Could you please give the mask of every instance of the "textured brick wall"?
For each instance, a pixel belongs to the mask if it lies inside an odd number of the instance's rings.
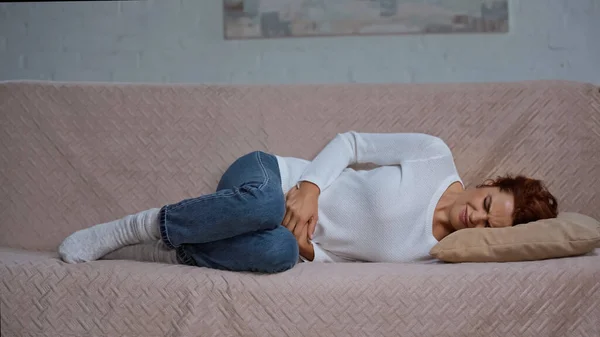
[[[0,80],[15,79],[40,79],[88,81],[254,83],[397,82],[502,81],[533,79],[566,79],[600,83],[600,0],[511,0],[511,33],[495,35],[448,35],[325,38],[234,41],[223,40],[221,0],[153,0],[145,1],[111,2],[9,3],[0,4]]]

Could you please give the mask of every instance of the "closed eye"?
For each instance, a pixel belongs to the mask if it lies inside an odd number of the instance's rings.
[[[487,196],[484,200],[484,201],[483,205],[486,212],[488,213],[490,212],[491,200],[491,196]]]
[[[485,211],[489,214],[490,212],[492,198],[491,195],[489,195],[484,199],[483,206]],[[490,223],[487,220],[486,223],[485,227],[491,227]]]

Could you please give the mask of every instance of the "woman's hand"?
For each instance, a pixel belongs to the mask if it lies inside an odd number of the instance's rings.
[[[299,189],[295,186],[287,193],[286,200],[286,212],[282,224],[285,227],[293,233],[299,243],[303,240],[311,239],[315,230],[318,219],[318,199],[320,192],[319,187],[312,183],[304,181],[299,184]]]
[[[309,225],[307,224],[303,226],[297,226],[303,229],[298,230],[298,235],[294,234],[298,243],[299,250],[299,254],[306,259],[310,261],[314,260],[314,247],[309,239],[308,232]]]

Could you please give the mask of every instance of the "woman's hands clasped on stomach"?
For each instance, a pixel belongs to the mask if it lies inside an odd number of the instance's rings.
[[[320,190],[318,186],[307,181],[303,181],[289,191],[286,196],[286,209],[282,225],[292,232],[298,242],[300,253],[303,257],[309,260],[313,260],[314,256],[314,248],[310,240],[315,230],[318,219],[318,199],[320,194]]]

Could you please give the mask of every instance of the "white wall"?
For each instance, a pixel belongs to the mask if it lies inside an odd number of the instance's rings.
[[[511,0],[511,33],[492,35],[429,35],[372,37],[300,38],[269,40],[232,41],[223,39],[221,0],[151,0],[143,1],[109,2],[0,3],[0,80],[17,79],[40,79],[89,81],[255,83],[403,82],[507,81],[533,79],[564,79],[600,83],[600,0]]]

